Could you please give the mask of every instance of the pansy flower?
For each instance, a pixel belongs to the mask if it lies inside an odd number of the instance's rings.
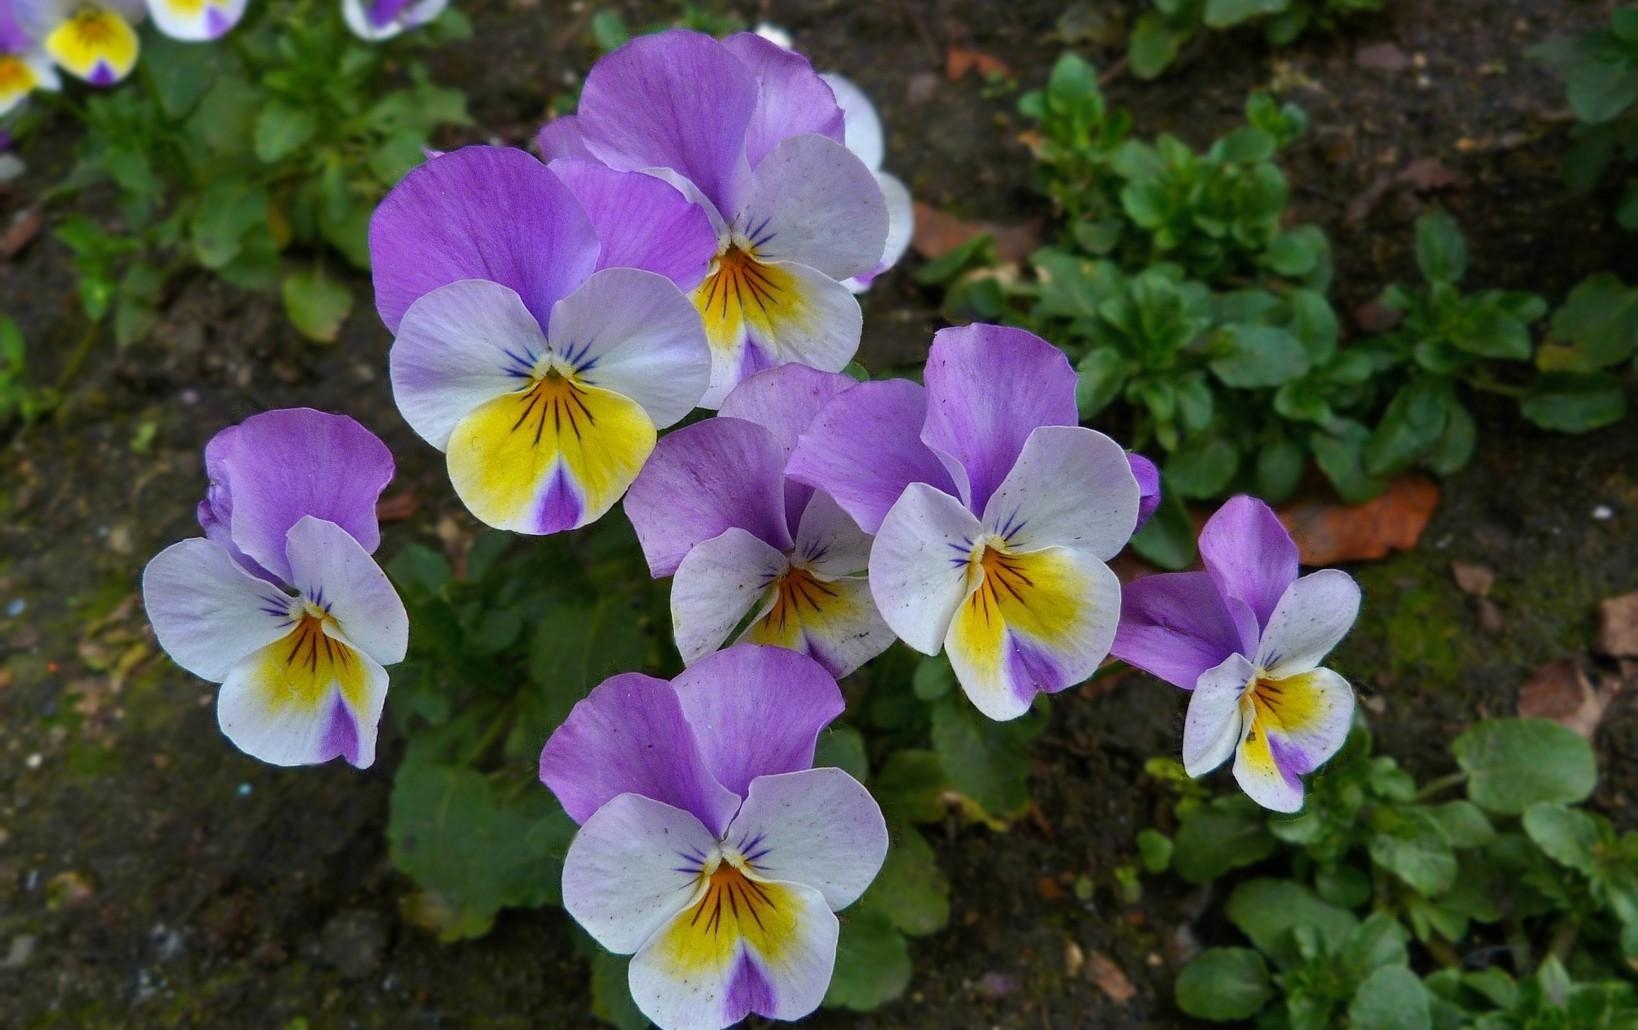
[[[147,0],[148,9],[158,29],[171,38],[186,41],[209,41],[221,38],[240,21],[247,7],[248,0]]]
[[[125,78],[135,65],[141,47],[134,27],[145,15],[144,0],[14,0],[18,20],[31,38],[37,41],[59,68],[95,86],[109,86]]]
[[[564,860],[562,894],[565,909],[607,950],[632,956],[628,983],[637,1006],[663,1030],[721,1030],[753,1013],[781,1020],[799,1019],[817,1008],[831,980],[840,925],[834,913],[855,901],[872,882],[886,854],[888,835],[881,811],[864,787],[839,768],[811,768],[817,736],[844,708],[836,682],[814,660],[786,649],[742,645],[708,656],[670,682],[638,674],[617,675],[598,686],[551,736],[540,757],[540,776],[580,827]]]
[[[895,637],[874,606],[865,576],[871,540],[830,497],[785,477],[785,463],[799,433],[826,401],[857,384],[849,377],[791,364],[758,373],[740,383],[724,401],[719,416],[673,432],[663,439],[626,497],[625,506],[655,578],[673,574],[671,608],[676,645],[687,664],[718,649],[750,617],[738,640],[786,647],[810,655],[840,679],[886,649]]]
[[[885,139],[880,116],[868,97],[858,86],[838,73],[822,73],[821,77],[831,88],[845,119],[845,145],[871,169],[883,194],[888,217],[888,230],[883,252],[872,271],[847,279],[844,284],[855,293],[866,291],[876,278],[897,264],[908,248],[914,231],[913,201],[908,189],[900,179],[882,169],[885,152]]]
[[[205,450],[210,489],[198,512],[207,536],[175,543],[151,560],[143,575],[144,605],[161,647],[184,669],[221,685],[216,709],[221,730],[238,748],[276,766],[320,763],[339,756],[360,769],[373,763],[377,727],[389,682],[384,666],[403,660],[409,625],[403,604],[371,555],[380,540],[374,505],[393,472],[392,457],[380,440],[350,418],[301,408],[259,414],[214,436]]]
[[[378,311],[395,336],[389,371],[398,408],[416,433],[446,453],[451,482],[470,512],[493,527],[541,535],[588,525],[617,502],[652,452],[658,432],[692,410],[708,383],[710,359],[699,317],[682,290],[697,283],[708,265],[715,240],[705,214],[674,188],[652,176],[614,171],[588,162],[566,161],[551,169],[523,151],[477,146],[439,155],[408,174],[378,207],[371,224],[370,245]]]
[[[341,9],[345,23],[355,36],[369,42],[381,42],[401,33],[430,23],[438,18],[448,5],[448,0],[342,0]]]
[[[18,106],[28,94],[36,90],[56,91],[61,84],[49,57],[20,23],[13,8],[14,0],[0,0],[0,116],[7,114]]]
[[[612,167],[661,175],[695,193],[708,208],[717,234],[715,261],[693,295],[711,344],[713,374],[702,405],[715,409],[738,381],[764,368],[793,361],[825,371],[841,371],[858,349],[862,318],[858,303],[841,283],[874,270],[883,256],[888,227],[886,202],[871,170],[843,145],[845,120],[832,92],[803,58],[749,32],[720,41],[694,32],[676,30],[633,40],[600,60],[587,75],[577,115],[554,120],[537,139],[547,157],[590,156]]]
[[[1127,585],[1113,655],[1191,693],[1185,724],[1182,759],[1190,776],[1201,776],[1234,756],[1233,775],[1249,797],[1266,808],[1284,812],[1299,811],[1305,794],[1301,776],[1314,771],[1340,749],[1349,731],[1355,704],[1349,682],[1320,663],[1345,635],[1357,616],[1361,592],[1351,577],[1339,570],[1322,570],[1298,578],[1298,547],[1270,508],[1258,499],[1242,496],[1230,500],[1207,522],[1198,539],[1204,571],[1151,575]]]
[[[937,333],[925,367],[925,389],[906,381],[865,383],[832,399],[800,437],[787,469],[792,477],[829,493],[874,540],[869,561],[869,583],[878,608],[900,639],[927,655],[946,650],[959,682],[975,706],[993,719],[1012,719],[1027,711],[1037,693],[1061,691],[1088,678],[1109,651],[1120,609],[1119,582],[1105,563],[1122,549],[1136,527],[1141,492],[1125,451],[1103,434],[1077,426],[1074,373],[1061,351],[1031,333],[1012,328],[974,324]]]

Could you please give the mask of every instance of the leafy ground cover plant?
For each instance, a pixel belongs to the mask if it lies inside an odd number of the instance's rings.
[[[93,187],[112,186],[119,221],[110,226],[82,214],[70,215],[56,232],[75,254],[82,305],[94,323],[111,317],[115,340],[123,346],[146,335],[176,277],[196,268],[245,289],[278,290],[294,327],[312,340],[333,341],[352,305],[351,293],[335,272],[338,264],[368,269],[366,233],[372,207],[403,173],[421,161],[436,128],[467,122],[463,94],[433,84],[419,61],[399,66],[405,52],[462,37],[469,31],[461,15],[448,10],[432,27],[385,46],[359,40],[328,5],[309,0],[253,5],[243,24],[216,45],[198,45],[153,38],[127,87],[66,102],[86,130],[69,177],[49,195],[58,202],[84,198]]]
[[[1573,133],[1574,143],[1564,157],[1563,169],[1566,182],[1577,193],[1589,193],[1609,176],[1611,169],[1630,164],[1638,153],[1638,117],[1633,106],[1638,102],[1638,8],[1623,6],[1612,9],[1608,26],[1574,37],[1550,41],[1534,47],[1529,54],[1553,67],[1564,80],[1567,99],[1578,122]],[[1629,180],[1617,207],[1616,218],[1625,229],[1638,229],[1638,184]]]
[[[1464,288],[1468,251],[1453,218],[1435,210],[1416,221],[1415,253],[1422,284],[1387,287],[1379,302],[1402,316],[1391,330],[1347,341],[1329,296],[1332,274],[1329,242],[1316,225],[1287,225],[1288,185],[1276,159],[1306,126],[1301,110],[1258,93],[1247,102],[1246,123],[1199,153],[1169,135],[1150,141],[1135,136],[1129,115],[1109,108],[1086,61],[1067,54],[1055,67],[1046,88],[1021,98],[1020,111],[1036,121],[1037,186],[1065,219],[1057,240],[1030,256],[1025,275],[997,272],[982,237],[923,268],[921,281],[946,284],[947,317],[998,319],[1030,327],[1063,347],[1079,371],[1081,416],[1117,427],[1138,447],[1163,453],[1167,503],[1138,543],[1146,557],[1173,568],[1187,562],[1193,553],[1180,502],[1247,490],[1277,503],[1295,490],[1310,459],[1347,501],[1368,501],[1398,473],[1415,467],[1446,476],[1467,464],[1477,432],[1463,393],[1476,390],[1516,397],[1526,418],[1547,429],[1581,433],[1622,419],[1627,401],[1613,370],[1626,363],[1634,344],[1627,287],[1610,275],[1582,284],[1548,322],[1547,344],[1537,347],[1534,331],[1549,311],[1546,299],[1532,293]]]
[[[1638,1004],[1628,980],[1638,945],[1634,923],[1638,884],[1638,835],[1616,833],[1608,819],[1581,806],[1596,785],[1596,763],[1590,746],[1572,731],[1542,720],[1500,719],[1477,723],[1452,742],[1456,773],[1421,785],[1390,757],[1373,753],[1372,736],[1361,722],[1338,757],[1312,782],[1307,809],[1293,817],[1269,816],[1239,796],[1211,797],[1167,758],[1150,763],[1150,773],[1177,786],[1174,831],[1144,830],[1137,842],[1144,869],[1228,888],[1223,912],[1247,945],[1207,948],[1179,973],[1175,989],[1179,1007],[1200,1019],[1297,1027],[1329,1026],[1343,1018],[1360,1027],[1630,1026],[1638,1016]],[[1448,797],[1464,787],[1466,799]]]
[[[1153,0],[1152,9],[1144,13],[1134,25],[1128,47],[1128,57],[1133,74],[1146,79],[1157,77],[1176,60],[1181,50],[1204,29],[1223,30],[1249,25],[1260,25],[1270,46],[1286,46],[1311,27],[1332,28],[1338,20],[1354,14],[1381,10],[1383,0]]]

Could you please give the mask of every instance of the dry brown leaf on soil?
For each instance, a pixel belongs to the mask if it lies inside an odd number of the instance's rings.
[[[1470,184],[1468,177],[1446,165],[1436,158],[1416,158],[1400,172],[1396,181],[1418,192],[1429,192],[1449,188],[1462,189]]]
[[[1086,960],[1085,968],[1087,976],[1116,1004],[1124,1004],[1136,995],[1136,988],[1125,972],[1105,953],[1094,951]]]
[[[1516,708],[1520,717],[1549,719],[1571,729],[1588,740],[1593,739],[1609,700],[1619,685],[1613,683],[1600,690],[1593,688],[1579,662],[1573,659],[1563,659],[1543,666],[1535,671],[1521,689]]]
[[[1364,46],[1357,50],[1354,57],[1354,63],[1358,66],[1369,70],[1396,73],[1403,71],[1411,66],[1411,59],[1391,41]]]
[[[9,259],[15,256],[37,237],[44,224],[44,215],[39,207],[30,207],[17,212],[13,217],[11,223],[0,236],[0,256]]]
[[[1486,566],[1456,561],[1452,563],[1453,579],[1460,590],[1467,594],[1478,597],[1486,597],[1495,584],[1495,572]]]
[[[1359,506],[1327,501],[1307,501],[1289,505],[1278,513],[1296,540],[1303,565],[1322,566],[1383,558],[1392,551],[1412,548],[1420,538],[1441,496],[1437,484],[1421,476],[1407,476],[1396,479],[1380,497]]]
[[[976,70],[983,77],[996,76],[1009,79],[1013,77],[1013,71],[1005,61],[988,53],[975,49],[953,46],[946,50],[946,77],[951,81],[958,81],[970,72]]]
[[[1598,640],[1598,650],[1605,654],[1618,657],[1638,657],[1638,592],[1607,599],[1600,605],[1600,624]]]
[[[928,260],[934,260],[978,236],[988,234],[994,240],[998,259],[1003,263],[1020,261],[1039,248],[1042,229],[1038,220],[1016,225],[1003,225],[987,222],[968,222],[921,202],[914,205],[914,227],[912,245],[918,254]]]
[[[376,504],[376,514],[379,521],[385,523],[400,521],[408,518],[419,509],[419,496],[413,486],[381,498]]]

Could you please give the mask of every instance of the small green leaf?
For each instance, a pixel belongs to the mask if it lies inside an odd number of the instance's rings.
[[[949,900],[950,884],[931,846],[919,832],[909,826],[901,825],[892,828],[892,844],[882,868],[861,902],[861,906],[887,915],[897,929],[910,936],[923,936],[937,932],[948,923],[950,912]]]
[[[1153,79],[1163,72],[1176,58],[1180,45],[1187,36],[1173,31],[1163,16],[1155,12],[1143,14],[1134,27],[1129,40],[1128,57],[1133,74],[1142,79]]]
[[[1211,369],[1226,385],[1239,388],[1274,387],[1305,374],[1309,367],[1309,357],[1301,341],[1290,332],[1276,327],[1251,325],[1232,325],[1224,328],[1220,338],[1223,349],[1211,362]]]
[[[217,270],[231,262],[240,252],[242,238],[253,229],[265,226],[269,202],[266,190],[242,181],[221,180],[206,188],[194,209],[191,226],[191,235],[195,257],[206,269]]]
[[[1284,438],[1258,448],[1256,467],[1256,483],[1258,496],[1270,503],[1279,503],[1288,497],[1295,489],[1302,475],[1306,454],[1301,444],[1293,438]]]
[[[1607,60],[1589,56],[1576,64],[1568,74],[1566,84],[1571,107],[1579,121],[1593,124],[1611,121],[1628,109],[1638,98],[1638,66],[1631,61]]]
[[[947,657],[940,655],[929,657],[925,657],[920,660],[912,677],[912,690],[917,697],[924,701],[935,701],[949,693],[955,685],[955,676]]]
[[[591,28],[594,41],[601,52],[608,53],[625,44],[630,39],[630,32],[620,12],[607,8],[599,10],[592,18]]]
[[[1002,819],[1014,817],[1029,805],[1028,783],[1031,767],[1029,744],[1045,725],[1042,719],[1028,716],[1009,722],[996,722],[979,713],[965,696],[951,696],[938,701],[933,710],[931,737],[949,783],[991,815]]]
[[[1348,1010],[1349,1025],[1352,1030],[1430,1030],[1432,1024],[1430,995],[1418,977],[1403,965],[1379,968],[1360,985]]]
[[[317,342],[334,343],[353,304],[352,292],[345,283],[325,274],[321,268],[313,266],[288,272],[284,277],[281,290],[286,315],[302,335]]]
[[[1203,23],[1214,28],[1225,28],[1234,26],[1253,19],[1283,12],[1290,6],[1291,0],[1207,0],[1203,14]]]
[[[837,1007],[860,1011],[870,1011],[900,996],[909,983],[911,964],[906,940],[884,913],[858,909],[842,914],[834,970],[824,1001],[826,1007]]]
[[[1526,834],[1547,856],[1559,864],[1590,876],[1595,873],[1601,837],[1597,820],[1591,814],[1551,802],[1537,802],[1526,809],[1522,821]]]
[[[1323,902],[1308,889],[1291,880],[1254,879],[1239,884],[1231,894],[1226,907],[1226,915],[1259,949],[1283,968],[1297,963],[1300,959],[1292,931],[1299,927],[1312,932],[1331,949],[1338,949],[1360,923],[1352,913]]]
[[[1163,569],[1176,570],[1185,568],[1192,563],[1196,555],[1195,532],[1186,504],[1181,495],[1163,477],[1160,503],[1153,515],[1140,531],[1132,537],[1131,546],[1140,556]]]
[[[629,985],[630,957],[610,954],[599,947],[591,962],[592,971],[591,984],[594,1013],[598,1019],[622,1030],[644,1030],[651,1023],[642,1013],[631,996]]]
[[[1137,834],[1136,841],[1145,869],[1152,874],[1164,873],[1170,866],[1174,848],[1173,840],[1154,828],[1146,828]]]
[[[1620,380],[1606,373],[1550,372],[1537,377],[1520,403],[1521,411],[1528,420],[1543,428],[1568,433],[1583,433],[1619,422],[1627,412],[1626,395]]]
[[[1207,432],[1197,434],[1171,453],[1165,464],[1166,480],[1179,495],[1191,499],[1203,499],[1218,496],[1228,487],[1238,469],[1240,453],[1233,443],[1216,434]]]
[[[1251,1019],[1273,996],[1268,970],[1261,955],[1246,948],[1211,948],[1201,953],[1179,973],[1173,994],[1179,1007],[1186,1015],[1217,1022],[1227,1022]]]
[[[1596,761],[1590,745],[1574,731],[1547,720],[1506,718],[1483,721],[1469,728],[1456,739],[1452,747],[1456,761],[1468,775],[1468,797],[1485,810],[1506,815],[1520,815],[1535,801],[1555,801],[1568,804],[1581,801],[1591,794],[1597,779]]]
[[[1552,318],[1549,335],[1554,342],[1566,345],[1570,351],[1568,360],[1561,359],[1555,363],[1554,370],[1586,372],[1597,371],[1621,363],[1638,351],[1638,288],[1629,287],[1614,274],[1605,273],[1590,277],[1578,284]]]
[[[1205,883],[1233,869],[1253,864],[1272,854],[1276,845],[1275,838],[1268,832],[1266,815],[1255,803],[1240,795],[1231,795],[1217,798],[1189,812],[1182,820],[1176,833],[1173,866],[1181,878],[1190,883]]]
[[[264,107],[257,119],[254,146],[257,157],[265,164],[273,164],[294,153],[311,140],[318,126],[317,115],[311,107],[295,104],[276,97]]]
[[[1337,427],[1338,433],[1316,432],[1309,437],[1310,446],[1316,461],[1343,500],[1357,504],[1366,502],[1379,495],[1387,487],[1387,479],[1367,472],[1364,465],[1364,449],[1370,437],[1370,433],[1357,423],[1343,422]]]
[[[1130,370],[1129,364],[1114,347],[1098,347],[1088,352],[1077,365],[1076,401],[1080,418],[1085,421],[1094,418],[1118,396]]]
[[[950,787],[936,752],[919,749],[902,749],[891,752],[875,777],[873,792],[889,822],[900,820],[917,823],[935,822],[944,818],[947,809],[942,796]]]
[[[1416,256],[1419,269],[1429,283],[1457,283],[1465,276],[1467,264],[1467,248],[1459,226],[1451,216],[1442,210],[1437,210],[1419,217],[1416,223]]]
[[[856,729],[843,725],[834,724],[822,732],[816,746],[813,765],[817,767],[832,767],[841,769],[862,783],[868,779],[869,765],[862,734]]]
[[[1440,377],[1422,376],[1403,386],[1389,403],[1377,427],[1363,451],[1364,469],[1374,476],[1389,476],[1406,468],[1429,453],[1439,442],[1445,431],[1454,397],[1448,381]]]
[[[1428,809],[1452,846],[1458,848],[1474,848],[1486,846],[1495,836],[1495,832],[1489,820],[1477,806],[1467,801],[1455,800]]]
[[[1457,861],[1446,835],[1437,821],[1425,808],[1406,806],[1384,806],[1372,816],[1369,851],[1372,861],[1392,873],[1424,895],[1436,896],[1450,889],[1457,872]]]

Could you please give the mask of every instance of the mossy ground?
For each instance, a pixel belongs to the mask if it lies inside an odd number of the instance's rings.
[[[484,940],[443,947],[397,917],[410,885],[388,865],[383,828],[396,745],[387,740],[375,769],[274,770],[238,755],[215,731],[211,689],[158,656],[135,599],[141,565],[163,544],[193,533],[192,507],[203,485],[199,448],[213,431],[264,407],[307,404],[350,412],[385,435],[421,505],[412,519],[389,527],[383,553],[465,523],[435,458],[397,419],[384,379],[387,340],[357,279],[358,309],[335,348],[302,344],[268,300],[196,280],[184,284],[154,341],[120,355],[98,340],[59,416],[15,438],[0,457],[0,828],[0,1024],[194,1026],[591,1025],[584,970],[558,911],[508,913]],[[1474,281],[1560,296],[1578,277],[1607,268],[1634,279],[1633,247],[1607,225],[1608,198],[1572,201],[1559,189],[1554,161],[1565,145],[1551,80],[1521,56],[1525,44],[1597,18],[1596,6],[1458,0],[1436,5],[1403,2],[1341,37],[1318,36],[1273,55],[1253,36],[1212,37],[1167,80],[1111,88],[1145,131],[1172,130],[1199,144],[1235,121],[1247,90],[1274,82],[1309,110],[1315,128],[1291,157],[1299,216],[1331,231],[1347,305],[1410,273],[1408,224],[1427,199],[1396,188],[1359,224],[1344,218],[1350,199],[1415,157],[1439,158],[1470,181],[1441,199],[1458,213],[1474,247]],[[1215,927],[1196,925],[1211,895],[1158,882],[1135,905],[1119,900],[1113,870],[1134,860],[1133,837],[1163,805],[1142,763],[1176,748],[1183,699],[1168,687],[1137,676],[1057,704],[1033,779],[1039,812],[1005,835],[953,822],[930,833],[955,886],[951,928],[913,946],[917,972],[904,999],[868,1016],[829,1012],[816,1026],[1065,1027],[1172,1025],[1169,982],[1179,954]],[[1447,741],[1479,715],[1511,712],[1519,685],[1539,663],[1588,652],[1600,599],[1638,588],[1638,436],[1628,424],[1580,439],[1537,433],[1502,405],[1484,407],[1476,462],[1452,481],[1418,549],[1357,570],[1368,599],[1360,627],[1336,659],[1360,689],[1382,747],[1425,776],[1448,770]],[[890,131],[888,165],[931,205],[1005,223],[1040,217],[1010,86],[944,79],[945,46],[975,46],[1009,62],[1022,89],[1038,84],[1061,46],[1064,3],[874,5],[772,3],[751,12],[788,26],[821,67],[845,71],[876,98]],[[587,67],[586,7],[482,1],[469,7],[478,38],[439,57],[440,76],[471,91],[481,137],[526,138],[567,70]],[[7,311],[20,320],[40,374],[54,377],[84,336],[65,249],[46,238],[3,269]],[[936,301],[900,271],[868,295],[864,356],[874,366],[915,358],[934,330]],[[1638,729],[1630,698],[1618,698],[1602,727],[1600,806],[1618,814],[1633,792]],[[35,169],[15,207],[62,172],[74,129],[60,120],[27,153]],[[1499,628],[1450,579],[1453,559],[1493,568]],[[1100,951],[1127,974],[1136,993],[1117,1005],[1070,959]],[[1390,76],[1352,63],[1359,45],[1390,40],[1421,62]],[[1116,54],[1096,32],[1067,40],[1108,66]],[[620,4],[634,25],[665,16],[660,4]],[[384,928],[380,940],[360,946],[345,930],[359,923]]]

